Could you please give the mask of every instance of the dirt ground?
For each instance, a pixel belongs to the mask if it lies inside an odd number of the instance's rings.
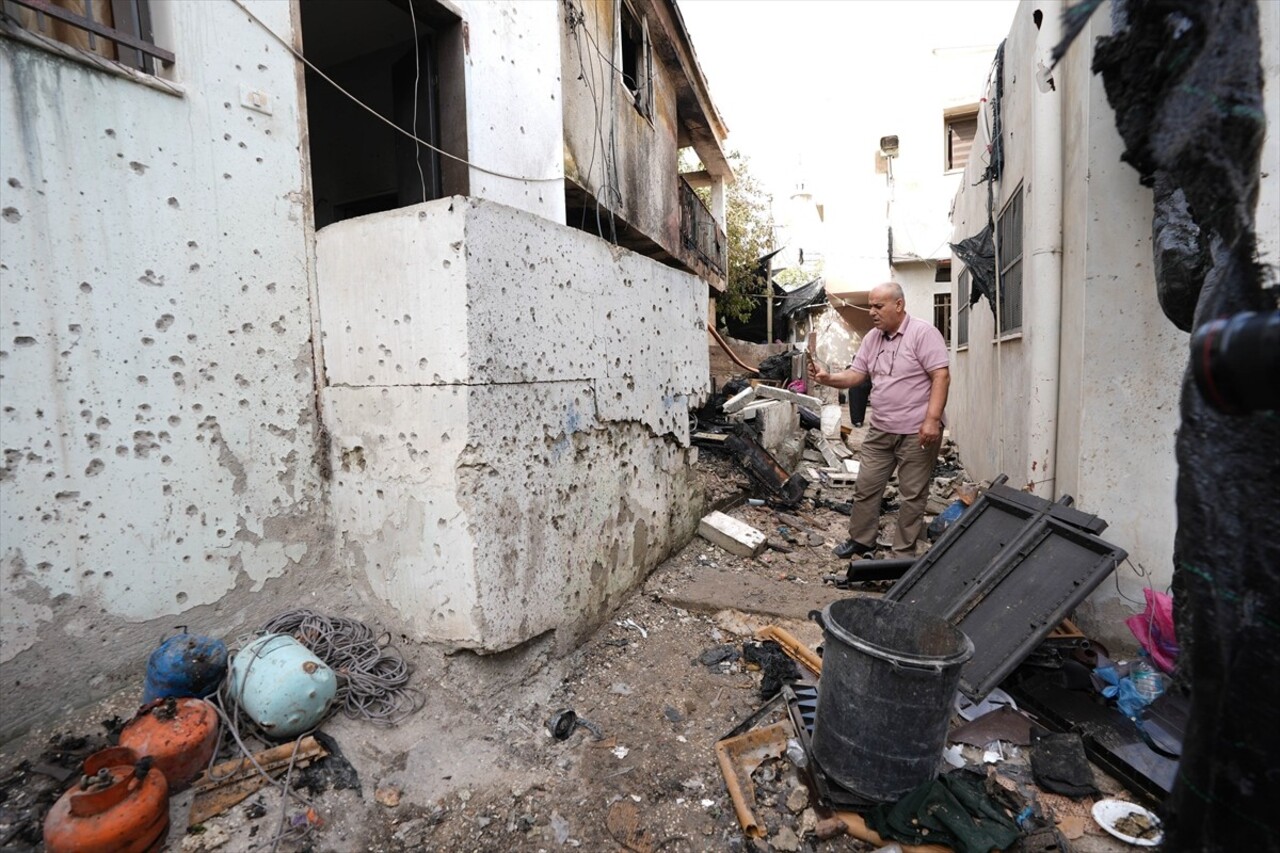
[[[427,693],[427,707],[399,727],[384,729],[339,717],[323,726],[345,756],[304,772],[307,803],[293,802],[282,811],[278,792],[270,788],[184,834],[190,793],[174,798],[169,850],[410,851],[737,851],[741,850],[870,851],[877,846],[845,836],[819,841],[812,832],[822,816],[787,758],[767,762],[756,773],[756,813],[769,832],[765,841],[743,837],[715,757],[714,743],[761,706],[760,677],[737,658],[710,664],[698,661],[704,653],[729,644],[738,652],[762,625],[779,625],[813,648],[821,643],[821,632],[805,615],[848,593],[823,582],[824,575],[842,572],[846,564],[830,552],[844,537],[845,517],[826,509],[800,511],[784,521],[770,508],[743,505],[730,513],[781,541],[798,517],[807,528],[789,554],[770,550],[755,558],[734,557],[698,537],[654,571],[640,590],[572,656],[553,660],[546,642],[481,661],[471,654],[446,655],[414,644],[401,646],[415,666],[415,682]],[[0,752],[0,849],[39,849],[23,840],[22,817],[55,798],[59,785],[31,767],[51,760],[51,738],[87,751],[133,709],[131,693],[58,721]],[[705,453],[699,468],[713,502],[747,486],[733,465]],[[1125,848],[1084,818],[1073,851],[1107,851]],[[546,723],[562,709],[571,709],[599,733],[582,725],[562,741],[551,737]],[[1106,795],[1125,794],[1100,771],[1094,774]],[[88,743],[67,742],[66,735],[91,737]],[[981,763],[980,753],[966,747],[969,761]]]

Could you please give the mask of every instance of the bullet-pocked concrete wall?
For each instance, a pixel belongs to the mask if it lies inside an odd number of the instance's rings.
[[[705,282],[530,213],[475,199],[453,198],[327,226],[317,235],[320,318],[328,370],[325,403],[334,450],[333,498],[344,565],[365,575],[374,589],[422,637],[482,651],[500,651],[552,630],[567,642],[600,619],[645,573],[690,536],[698,514],[687,472],[689,406],[707,391]]]
[[[0,471],[0,705],[0,740],[47,716],[141,679],[147,653],[177,624],[223,637],[254,625],[276,608],[343,605],[332,571],[318,447],[308,288],[305,194],[295,61],[232,3],[155,4],[157,28],[178,62],[162,75],[178,86],[175,95],[0,37],[0,316],[0,398],[4,467]],[[291,32],[290,3],[249,2],[258,15],[277,32]],[[270,115],[240,106],[242,89],[265,92],[273,99]]]

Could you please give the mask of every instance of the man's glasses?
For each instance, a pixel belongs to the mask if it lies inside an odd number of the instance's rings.
[[[888,371],[883,375],[892,376],[897,353],[901,346],[901,339],[899,339],[899,343],[891,353],[890,365]],[[877,355],[877,361],[878,363],[885,353],[885,349],[882,345],[881,351]]]

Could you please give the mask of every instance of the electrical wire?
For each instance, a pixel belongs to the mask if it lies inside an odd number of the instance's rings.
[[[394,726],[425,705],[425,696],[420,689],[408,685],[411,669],[397,649],[389,644],[389,634],[376,635],[370,627],[356,620],[323,615],[307,609],[299,609],[279,614],[262,627],[265,632],[289,634],[309,649],[339,676],[335,702],[349,718],[366,720],[377,726]]]
[[[229,0],[244,12],[262,29],[297,59],[357,105],[388,126],[417,143],[441,155],[478,171],[495,177],[524,182],[554,182],[563,180],[563,176],[541,177],[529,177],[510,174],[487,168],[460,157],[419,138],[413,133],[407,131],[366,104],[344,88],[315,65],[291,44],[268,26],[239,0]]]
[[[413,136],[417,139],[417,125],[419,97],[420,65],[421,55],[419,43],[419,37],[413,0],[410,0],[408,4],[414,36],[414,49],[415,73],[413,91],[412,121],[411,128]],[[414,145],[415,163],[420,180],[421,194],[423,202],[427,199],[426,185],[420,157],[421,147]]]

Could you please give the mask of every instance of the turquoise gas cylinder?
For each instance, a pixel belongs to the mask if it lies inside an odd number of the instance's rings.
[[[231,698],[269,737],[281,739],[292,738],[314,728],[327,716],[336,694],[337,684],[335,672],[292,636],[281,634],[267,634],[252,642],[234,656],[230,665],[229,685]]]

